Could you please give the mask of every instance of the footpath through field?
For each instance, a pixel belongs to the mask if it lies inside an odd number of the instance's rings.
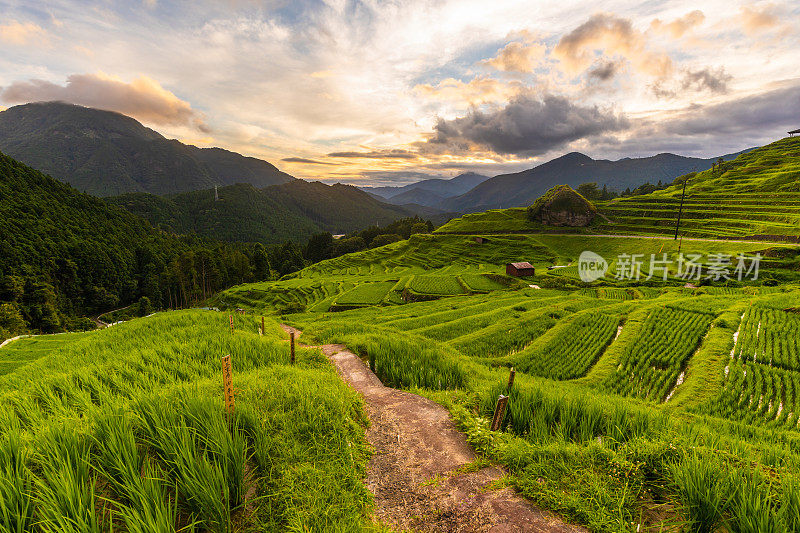
[[[374,496],[376,518],[382,523],[396,529],[431,532],[455,531],[500,533],[505,532],[586,532],[584,528],[566,523],[557,516],[537,508],[509,488],[496,488],[491,486],[506,474],[500,467],[481,464],[463,434],[457,431],[446,409],[437,403],[417,395],[384,386],[355,353],[348,351],[344,345],[316,345],[332,362],[343,379],[364,397],[370,422],[366,436],[375,451],[368,465],[366,485]],[[283,325],[284,330],[300,335],[299,330]]]

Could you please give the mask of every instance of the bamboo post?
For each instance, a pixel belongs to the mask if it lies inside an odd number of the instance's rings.
[[[234,322],[233,315],[229,315],[229,322],[230,328],[232,335],[234,332]]]
[[[291,330],[290,335],[290,360],[291,364],[295,364],[295,332]]]
[[[231,356],[227,355],[222,357],[222,367],[223,375],[224,395],[226,412],[228,417],[232,416],[234,412],[234,394],[232,384],[232,373]]]
[[[261,326],[260,335],[263,335],[265,331],[265,320],[263,316],[261,318]]]
[[[510,391],[513,386],[516,370],[512,367],[511,366],[508,382],[508,388]]]
[[[498,399],[494,413],[491,428],[492,431],[496,431],[500,429],[505,412],[506,407],[509,397],[501,394]]]

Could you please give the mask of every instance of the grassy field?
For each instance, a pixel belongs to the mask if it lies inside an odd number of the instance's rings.
[[[360,481],[368,454],[363,432],[365,422],[360,399],[342,383],[318,352],[299,348],[296,366],[288,365],[288,346],[274,319],[267,319],[266,335],[259,337],[255,318],[237,316],[235,334],[228,329],[228,314],[206,311],[167,312],[94,332],[22,339],[3,348],[0,355],[16,364],[3,366],[0,387],[0,531],[207,531],[350,530],[362,528],[372,500]],[[220,356],[232,355],[236,393],[235,415],[227,418],[223,406]]]

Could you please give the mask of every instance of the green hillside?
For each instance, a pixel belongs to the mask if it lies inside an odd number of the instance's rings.
[[[351,233],[377,224],[384,225],[412,215],[406,208],[383,203],[354,187],[338,184],[331,186],[322,183],[296,180],[285,184],[258,189],[248,184],[240,184],[219,188],[217,201],[214,189],[190,192],[164,197],[140,193],[133,193],[106,199],[110,202],[146,219],[153,225],[168,231],[180,233],[192,233],[205,237],[230,241],[276,244],[291,240],[303,244],[313,235],[323,232],[338,234]]]
[[[0,150],[14,158],[73,186],[78,190],[98,196],[109,196],[132,192],[145,192],[162,195],[239,183],[249,183],[259,188],[294,180],[268,162],[217,148],[202,149],[167,139],[155,131],[122,114],[58,102],[41,102],[14,106],[0,113]]]
[[[124,306],[146,297],[151,308],[186,305],[234,283],[269,277],[269,264],[264,247],[224,244],[213,241],[171,236],[155,229],[143,219],[94,197],[82,193],[0,153],[0,275],[0,338],[4,339],[29,329],[53,332],[69,328],[95,327],[93,323],[80,317]]]
[[[762,235],[781,236],[800,236],[800,138],[786,138],[740,156],[733,161],[724,163],[721,167],[687,175],[688,180],[681,221],[681,234],[688,236],[731,237],[744,238]],[[683,176],[680,183],[649,195],[625,198],[599,205],[601,211],[610,221],[597,227],[601,232],[674,233],[680,202]]]

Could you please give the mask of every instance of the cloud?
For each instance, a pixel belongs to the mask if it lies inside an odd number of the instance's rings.
[[[451,120],[440,119],[435,127],[435,133],[428,141],[428,149],[436,149],[438,145],[453,150],[471,150],[484,148],[499,154],[536,155],[558,148],[570,142],[605,132],[623,130],[629,125],[626,118],[611,111],[593,107],[578,106],[563,96],[545,95],[541,99],[528,95],[518,95],[504,107],[491,112],[473,111],[466,116]]]
[[[321,165],[325,165],[338,166],[338,163],[321,161],[303,158],[297,157],[288,157],[280,160],[284,162],[295,163],[308,164]]]
[[[490,59],[482,61],[482,63],[501,71],[526,73],[531,72],[545,55],[546,51],[546,47],[541,44],[533,42],[511,42],[501,49],[496,56]]]
[[[677,39],[682,37],[688,32],[705,21],[705,16],[703,12],[699,10],[695,10],[683,16],[668,23],[663,22],[659,19],[655,19],[651,24],[651,29],[658,32],[668,34]]]
[[[594,79],[600,81],[607,81],[613,78],[621,70],[623,66],[620,61],[603,60],[596,64],[587,72],[590,79]]]
[[[654,95],[660,98],[673,98],[688,91],[697,92],[702,92],[706,91],[715,94],[726,94],[729,90],[728,83],[734,78],[725,71],[724,67],[714,69],[707,67],[702,69],[696,70],[685,69],[682,75],[679,79],[669,82],[665,80],[661,80],[653,84],[651,88]]]
[[[37,25],[32,23],[22,23],[15,20],[11,20],[6,23],[0,25],[0,42],[4,42],[16,45],[24,45],[35,39],[43,39],[46,34],[44,29]]]
[[[769,3],[758,6],[744,6],[740,9],[739,20],[745,32],[751,35],[765,31],[768,31],[781,24],[778,8],[775,4]]]
[[[617,55],[630,61],[640,72],[659,77],[666,77],[673,69],[672,59],[666,54],[653,52],[647,49],[647,41],[645,35],[634,28],[630,20],[600,12],[561,38],[553,51],[553,56],[561,61],[567,71],[576,74],[590,66],[600,52],[608,56]]]
[[[380,150],[365,152],[345,151],[347,152],[335,152],[327,154],[328,157],[343,158],[351,158],[382,159],[416,159],[419,154],[403,149],[393,149],[389,150]]]
[[[9,103],[19,103],[54,100],[119,112],[149,123],[168,126],[189,126],[206,133],[210,131],[202,114],[191,108],[190,104],[164,88],[156,81],[146,76],[140,76],[129,83],[101,74],[75,74],[68,77],[66,85],[62,86],[43,80],[17,81],[0,90],[0,99]]]
[[[439,101],[452,102],[459,104],[480,105],[485,103],[504,102],[520,92],[524,85],[517,81],[503,82],[484,76],[478,76],[466,82],[452,78],[447,78],[441,81],[437,85],[421,84],[415,86],[413,90],[418,95]]]
[[[631,124],[630,130],[625,132],[624,139],[613,136],[599,139],[592,143],[590,150],[609,158],[613,153],[626,156],[645,155],[667,151],[684,154],[708,157],[737,151],[749,147],[763,145],[785,136],[786,132],[800,126],[800,78],[773,85],[762,93],[736,97],[724,102],[708,105],[691,105],[679,111],[653,119],[642,119]]]

